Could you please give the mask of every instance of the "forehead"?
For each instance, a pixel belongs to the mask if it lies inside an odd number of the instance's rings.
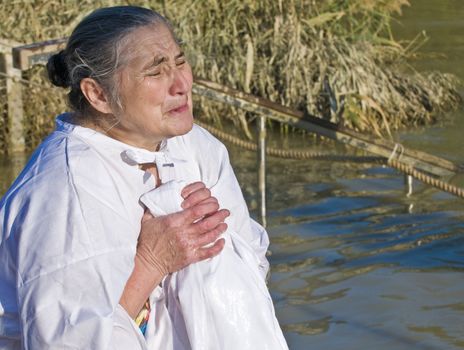
[[[129,34],[125,39],[126,43],[122,52],[122,56],[125,62],[130,65],[135,64],[143,64],[144,62],[151,61],[156,57],[168,57],[177,55],[180,49],[171,32],[164,24],[155,24],[138,28]]]

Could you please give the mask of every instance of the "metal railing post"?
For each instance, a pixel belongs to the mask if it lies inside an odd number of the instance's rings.
[[[267,224],[266,219],[266,129],[265,122],[266,118],[263,116],[259,116],[259,141],[258,145],[259,161],[259,180],[260,202],[260,208],[261,222],[264,228]]]
[[[413,177],[410,175],[404,175],[404,177],[406,197],[410,197],[413,193]]]

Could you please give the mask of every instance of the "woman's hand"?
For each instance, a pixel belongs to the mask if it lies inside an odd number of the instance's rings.
[[[159,217],[153,217],[148,211],[143,215],[141,232],[139,238],[137,250],[137,256],[148,269],[154,269],[163,275],[177,271],[189,264],[215,256],[221,251],[224,245],[224,239],[216,239],[228,228],[224,221],[229,214],[229,210],[219,208],[217,199],[211,196],[211,192],[200,181],[184,187],[181,194],[185,201],[181,205],[184,209],[183,211]]]
[[[229,214],[228,210],[219,208],[218,200],[211,196],[210,192],[202,182],[196,182],[185,187],[181,194],[184,200],[181,205],[184,210],[164,216],[154,217],[147,211],[143,214],[141,231],[139,236],[134,269],[126,285],[120,300],[121,305],[131,317],[135,318],[153,289],[159,284],[165,275],[179,270],[188,265],[217,255],[224,247],[224,239],[217,238],[227,229],[227,225],[224,221]]]

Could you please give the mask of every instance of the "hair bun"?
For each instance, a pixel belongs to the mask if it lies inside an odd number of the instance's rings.
[[[70,85],[69,74],[67,66],[65,60],[65,54],[63,50],[58,53],[51,56],[48,61],[46,66],[48,73],[49,80],[56,86],[63,87],[69,87]]]

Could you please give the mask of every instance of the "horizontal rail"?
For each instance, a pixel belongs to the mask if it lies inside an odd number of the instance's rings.
[[[67,42],[67,38],[61,38],[63,39],[58,39],[46,41],[25,45],[14,47],[12,51],[13,57],[13,64],[15,68],[23,70],[27,70],[35,65],[42,64],[46,64],[50,56],[55,53],[64,48]]]
[[[248,94],[214,83],[196,78],[193,88],[194,93],[209,98],[224,102],[245,110],[266,115],[268,118],[300,128],[366,151],[388,158],[394,158],[428,173],[438,176],[449,176],[454,174],[463,170],[463,168],[445,159],[422,152],[405,148],[396,144],[391,141],[362,134],[350,129],[342,127],[328,121],[308,115],[300,111],[283,106],[263,98]]]

